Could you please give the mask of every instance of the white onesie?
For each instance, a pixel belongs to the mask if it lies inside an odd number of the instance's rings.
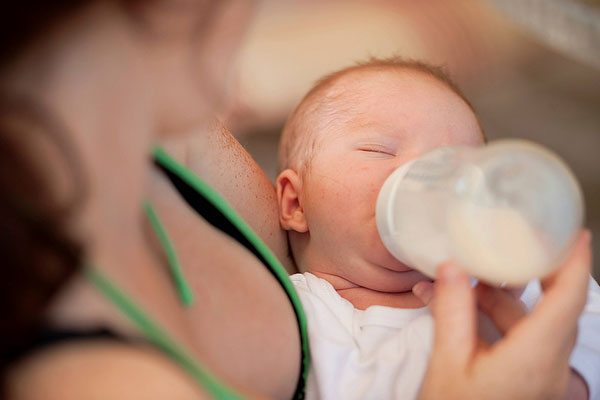
[[[307,384],[307,399],[412,399],[416,398],[426,370],[433,339],[433,320],[428,308],[404,309],[381,306],[372,306],[363,311],[355,309],[351,303],[340,296],[328,282],[309,273],[291,275],[291,279],[300,295],[307,318],[312,363]],[[571,364],[585,379],[590,389],[591,399],[600,400],[600,290],[595,282],[591,280],[589,298],[585,313],[581,318],[578,342],[571,359]],[[539,283],[529,284],[521,299],[531,308],[540,296]]]

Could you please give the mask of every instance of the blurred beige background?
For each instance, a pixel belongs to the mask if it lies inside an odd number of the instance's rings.
[[[473,103],[489,138],[515,137],[531,139],[552,149],[566,160],[582,183],[586,204],[586,224],[594,231],[595,277],[600,280],[600,0],[531,0],[317,1],[270,0],[260,3],[256,19],[241,53],[236,104],[225,117],[235,133],[272,178],[276,175],[276,156],[278,135],[288,113],[315,81],[324,74],[372,56],[400,55],[445,66]]]

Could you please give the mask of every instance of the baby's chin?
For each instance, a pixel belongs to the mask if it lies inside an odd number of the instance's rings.
[[[418,271],[413,269],[405,271],[393,271],[387,270],[384,277],[381,276],[377,277],[373,277],[365,287],[382,292],[394,293],[403,292],[410,292],[415,285],[419,282],[426,281],[431,283],[432,279]]]
[[[400,292],[411,291],[413,286],[417,283],[423,281],[433,281],[429,277],[392,257],[392,261],[388,260],[380,260],[389,262],[381,263],[377,262],[371,265],[370,272],[362,276],[363,281],[361,286],[384,292]],[[360,284],[362,282],[356,282]]]
[[[406,263],[403,262],[394,257],[385,247],[378,236],[377,239],[374,243],[371,243],[371,250],[367,258],[369,258],[371,262],[375,264],[391,271],[398,272],[407,272],[412,271],[415,269]]]
[[[390,254],[386,252],[387,253],[378,264],[382,267],[390,270],[396,272],[405,272],[414,271],[414,268],[403,262],[397,259]]]
[[[382,266],[382,267],[390,270],[396,272],[405,272],[414,271],[414,268],[411,267],[401,262],[398,261],[394,263],[387,263],[383,265]]]

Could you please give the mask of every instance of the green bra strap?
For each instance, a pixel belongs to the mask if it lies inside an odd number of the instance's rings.
[[[83,270],[86,278],[110,301],[129,318],[148,340],[163,351],[180,366],[213,397],[217,399],[236,400],[244,398],[218,381],[219,380],[199,364],[186,350],[170,337],[168,333],[160,328],[147,314],[96,268],[88,267]]]
[[[166,231],[157,214],[149,201],[145,200],[143,204],[143,208],[158,239],[166,255],[168,264],[180,298],[185,307],[192,305],[194,298],[193,292],[190,287],[184,275],[175,250],[173,245]]]
[[[176,161],[161,147],[155,147],[153,153],[155,160],[159,161],[162,166],[166,167],[204,196],[208,201],[227,217],[248,240],[254,245],[257,250],[269,263],[269,267],[277,279],[284,288],[293,306],[299,326],[303,358],[302,361],[302,376],[305,383],[307,379],[310,366],[310,357],[306,317],[299,297],[286,271],[277,258],[269,248],[227,202],[221,195],[201,180],[198,176]]]

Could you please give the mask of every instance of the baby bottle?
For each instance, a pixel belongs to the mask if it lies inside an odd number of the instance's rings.
[[[498,285],[522,285],[534,278],[541,278],[560,265],[574,240],[582,223],[583,205],[581,190],[575,178],[568,168],[557,156],[541,146],[522,140],[501,140],[480,148],[461,146],[438,148],[400,167],[387,178],[379,194],[376,207],[376,222],[382,241],[391,254],[406,264],[434,278],[439,263],[453,259],[472,276],[488,283]]]

